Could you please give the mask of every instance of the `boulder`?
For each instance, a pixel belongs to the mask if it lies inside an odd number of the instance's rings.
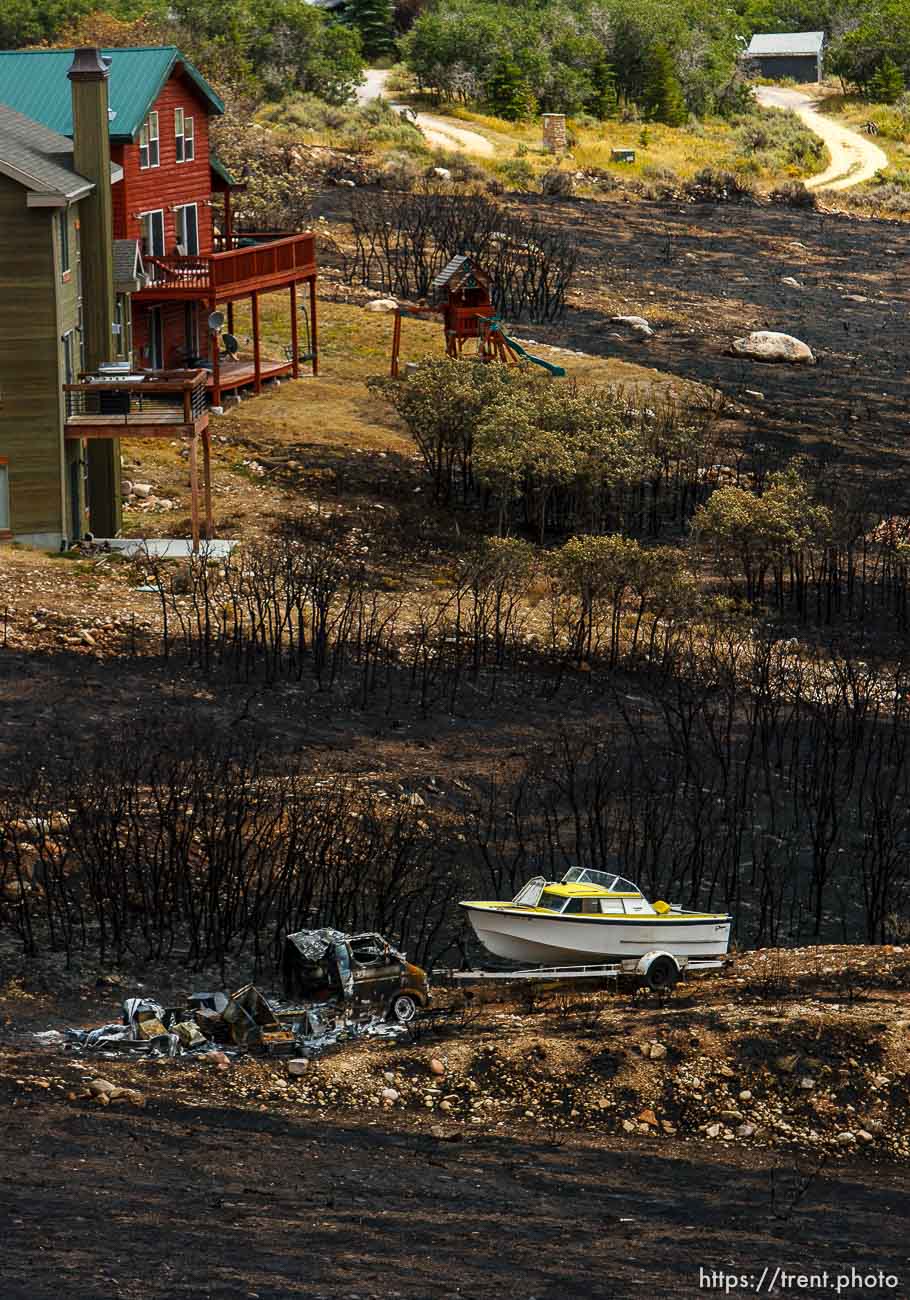
[[[790,276],[786,276],[782,278],[781,283],[789,287],[802,290],[803,286],[795,277]]]
[[[734,341],[731,347],[733,355],[758,361],[810,365],[815,364],[815,357],[808,345],[790,335],[773,331],[756,331]]]
[[[396,300],[389,298],[371,300],[366,305],[366,310],[374,312],[382,312],[387,313],[397,310],[398,304]]]
[[[132,487],[132,494],[141,499],[149,498],[152,494],[152,485],[148,483],[133,482]]]
[[[438,1058],[432,1058],[429,1063],[429,1069],[431,1074],[438,1076],[444,1076],[446,1072],[445,1064]]]
[[[432,168],[432,175],[441,180],[447,181],[451,179],[452,173],[448,168],[439,166]]]
[[[615,316],[611,318],[611,323],[623,326],[629,333],[642,339],[652,337],[654,332],[645,318],[634,316]]]

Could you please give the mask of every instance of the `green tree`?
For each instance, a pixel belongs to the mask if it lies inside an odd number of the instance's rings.
[[[369,61],[386,55],[392,49],[394,33],[394,9],[392,0],[348,0],[344,13],[345,21],[356,29],[360,35],[364,55]]]
[[[593,92],[587,106],[590,112],[602,119],[608,119],[616,116],[618,109],[618,96],[615,73],[608,61],[600,60],[592,70],[592,79]]]
[[[772,476],[765,492],[760,497],[736,486],[718,488],[693,517],[692,532],[697,544],[708,544],[721,570],[732,584],[737,574],[744,579],[749,602],[762,599],[769,571],[780,572],[787,561],[797,568],[802,566],[802,553],[813,538],[825,538],[831,526],[830,511],[815,504],[808,486],[794,464],[786,471]]]
[[[868,94],[871,99],[879,103],[892,104],[896,103],[906,90],[903,72],[890,57],[886,56],[874,74],[869,84]]]
[[[536,109],[536,101],[518,64],[509,55],[503,54],[497,59],[490,71],[485,83],[485,94],[488,105],[495,114],[507,120],[518,121],[533,116]]]
[[[650,53],[642,98],[642,102],[650,117],[669,126],[682,126],[687,119],[687,111],[680,81],[676,73],[672,57],[665,46],[657,45]]]

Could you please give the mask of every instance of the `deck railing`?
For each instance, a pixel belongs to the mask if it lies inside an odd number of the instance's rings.
[[[253,234],[239,234],[232,237],[233,248],[208,255],[146,257],[143,262],[149,280],[142,293],[152,297],[155,291],[187,292],[188,296],[195,292],[212,295],[225,294],[240,285],[256,288],[257,283],[269,284],[315,268],[315,236],[311,233],[278,236],[263,232],[262,238]]]
[[[208,375],[204,368],[190,371],[177,370],[136,372],[126,377],[83,373],[79,382],[64,385],[67,424],[76,427],[99,426],[108,427],[149,425],[178,426],[193,426],[207,414],[206,384]]]

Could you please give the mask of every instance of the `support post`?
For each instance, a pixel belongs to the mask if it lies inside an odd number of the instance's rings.
[[[205,535],[207,540],[211,540],[215,534],[214,529],[212,499],[210,434],[207,428],[202,434],[205,523]]]
[[[225,251],[230,251],[233,245],[233,223],[232,202],[230,189],[224,191],[224,245]]]
[[[197,452],[198,436],[194,433],[190,440],[189,453],[190,482],[191,490],[191,518],[192,544],[193,554],[198,553],[200,536],[198,487],[198,469]]]
[[[315,276],[309,280],[310,304],[310,321],[312,356],[312,372],[314,377],[318,376],[318,340],[317,317],[316,282]]]
[[[220,340],[218,332],[214,330],[209,331],[212,365],[212,406],[221,407],[222,403],[220,376]],[[215,305],[213,301],[210,306],[210,313],[214,313]]]
[[[251,307],[254,356],[254,392],[258,395],[262,392],[261,374],[260,331],[259,306],[259,292],[255,290],[251,292]]]
[[[401,311],[396,309],[393,330],[392,354],[391,361],[390,374],[392,378],[398,378],[399,374],[399,363],[401,332]]]
[[[299,379],[299,354],[297,308],[297,286],[295,281],[290,284],[290,307],[292,378]]]
[[[228,302],[226,307],[227,319],[227,332],[234,335],[234,305],[233,301]]]

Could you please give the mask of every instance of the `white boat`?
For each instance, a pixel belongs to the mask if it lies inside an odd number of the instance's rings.
[[[658,949],[693,960],[721,958],[727,953],[732,922],[730,914],[693,912],[662,901],[649,903],[635,884],[617,875],[584,868],[571,868],[561,882],[549,882],[538,876],[529,881],[512,901],[461,901],[479,940],[494,956],[525,962],[548,965],[584,965],[636,958]]]

